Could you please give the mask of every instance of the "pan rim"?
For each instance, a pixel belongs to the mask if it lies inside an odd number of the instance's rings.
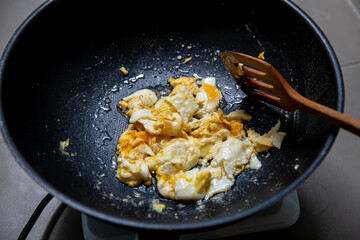
[[[17,149],[6,124],[3,108],[0,108],[0,128],[5,142],[8,148],[20,166],[34,181],[51,194],[69,206],[83,213],[100,219],[109,222],[136,229],[164,230],[179,231],[202,230],[212,227],[219,227],[245,218],[268,207],[277,202],[293,191],[310,176],[317,167],[318,167],[329,151],[334,142],[339,130],[338,127],[332,126],[330,134],[321,151],[310,167],[288,186],[272,197],[265,201],[253,207],[243,211],[227,216],[204,221],[181,223],[174,223],[170,224],[164,223],[154,223],[115,217],[89,207],[82,203],[73,199],[55,188],[33,170],[22,155]],[[344,108],[344,84],[340,65],[334,50],[325,35],[312,19],[306,13],[290,0],[279,1],[288,7],[288,9],[298,15],[310,28],[315,34],[324,47],[324,49],[329,58],[333,70],[335,74],[335,83],[337,87],[336,91],[338,96],[336,110],[343,112]],[[54,0],[48,0],[41,5],[29,15],[14,33],[6,47],[0,60],[0,93],[2,90],[4,68],[17,40],[24,30],[40,13],[44,11],[56,1]],[[4,105],[1,97],[0,98],[0,106]]]

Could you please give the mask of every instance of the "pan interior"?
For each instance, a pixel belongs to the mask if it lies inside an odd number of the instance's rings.
[[[338,106],[338,81],[328,51],[314,30],[288,4],[281,1],[261,1],[210,2],[197,1],[161,4],[151,1],[139,5],[130,1],[122,2],[121,6],[115,1],[98,2],[88,1],[52,1],[23,25],[4,58],[1,87],[1,99],[4,122],[10,135],[4,137],[12,140],[17,149],[14,153],[21,165],[26,166],[26,170],[49,191],[71,206],[94,216],[117,223],[141,227],[150,226],[160,228],[195,228],[197,223],[205,224],[221,218],[234,219],[244,218],[254,208],[273,198],[321,161],[318,156],[323,152],[329,137],[336,131],[330,125],[303,112],[289,113],[249,98],[236,85],[217,55],[218,50],[233,50],[256,56],[265,50],[265,59],[272,64],[296,90],[308,98],[333,108]],[[222,107],[226,113],[240,108],[246,110],[254,119],[244,126],[264,134],[280,119],[287,134],[281,150],[271,150],[268,156],[262,154],[259,158],[263,166],[258,170],[247,170],[237,178],[236,185],[230,190],[207,201],[189,202],[178,202],[160,198],[153,185],[131,188],[119,182],[115,176],[117,139],[127,126],[129,120],[117,110],[117,102],[137,90],[145,88],[156,89],[161,95],[170,91],[167,81],[170,77],[191,76],[195,74],[200,77],[215,76],[224,97]],[[69,156],[59,151],[59,142],[70,138]],[[166,208],[160,213],[153,209],[153,203],[164,203]],[[118,69],[123,66],[130,71],[126,77]],[[193,57],[189,63],[183,65],[183,59]],[[182,56],[182,61],[177,60],[177,56]]]

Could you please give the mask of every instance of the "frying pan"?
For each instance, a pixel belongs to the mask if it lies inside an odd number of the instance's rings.
[[[147,1],[140,3],[133,1],[68,1],[55,0],[46,2],[27,18],[14,35],[5,50],[0,63],[1,85],[1,114],[0,123],[2,134],[16,160],[31,177],[50,193],[68,205],[86,214],[109,222],[139,229],[170,230],[190,230],[208,228],[237,221],[253,214],[277,202],[300,185],[322,161],[329,150],[339,129],[303,112],[286,112],[246,96],[236,84],[220,60],[216,60],[218,50],[233,50],[256,56],[265,50],[265,59],[272,64],[298,92],[308,98],[342,112],[344,99],[342,75],[334,51],[324,35],[309,17],[290,1],[195,1],[167,2]],[[247,170],[239,176],[230,191],[218,195],[206,201],[179,202],[161,198],[153,185],[131,188],[116,179],[116,141],[128,124],[128,119],[117,107],[117,102],[137,90],[145,88],[153,89],[160,96],[171,92],[167,81],[170,77],[195,76],[201,77],[215,76],[224,97],[221,106],[225,113],[238,109],[245,109],[254,119],[244,125],[246,129],[251,128],[261,133],[267,132],[280,119],[282,126],[287,135],[280,150],[271,150],[269,155],[264,154],[259,156],[262,166],[259,170]],[[59,150],[59,142],[70,139],[70,144],[65,153]],[[167,205],[162,212],[157,212],[152,207],[155,202]],[[186,64],[178,60],[178,56],[193,58]],[[124,76],[118,69],[123,66],[128,70],[130,75]]]

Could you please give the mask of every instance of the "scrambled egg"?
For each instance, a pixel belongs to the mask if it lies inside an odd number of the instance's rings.
[[[126,113],[129,118],[130,125],[119,138],[117,149],[118,161],[117,178],[131,186],[136,186],[143,183],[147,185],[152,184],[152,175],[156,176],[156,182],[159,193],[166,198],[177,200],[193,200],[208,199],[216,194],[227,191],[234,185],[236,176],[246,169],[257,169],[261,167],[261,162],[257,159],[258,152],[267,151],[273,147],[280,149],[282,141],[286,134],[279,131],[280,121],[267,133],[261,135],[253,130],[243,131],[243,121],[250,121],[252,117],[241,110],[237,110],[226,115],[218,107],[222,96],[221,92],[216,86],[216,79],[212,77],[203,78],[199,87],[195,78],[182,77],[178,79],[171,78],[168,80],[173,89],[169,96],[158,99],[153,91],[145,89],[136,92],[125,98],[118,104]]]

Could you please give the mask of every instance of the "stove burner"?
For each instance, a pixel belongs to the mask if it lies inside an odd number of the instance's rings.
[[[201,232],[199,233],[185,234],[181,235],[181,240],[200,239],[206,239],[217,238],[227,236],[234,236],[244,234],[271,230],[289,227],[297,221],[300,213],[300,208],[297,191],[294,191],[279,202],[264,210],[252,216],[233,224],[214,230]],[[83,214],[82,215],[83,233],[85,240],[114,239],[118,239],[121,235],[121,239],[130,240],[138,239],[138,233],[110,224],[98,220]]]

